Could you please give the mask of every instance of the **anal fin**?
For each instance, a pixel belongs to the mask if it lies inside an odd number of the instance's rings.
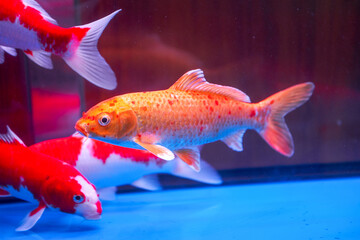
[[[24,53],[34,62],[40,66],[47,69],[52,69],[53,67],[53,65],[50,56],[51,58],[51,53],[45,51],[39,50],[41,51],[37,51],[25,50]]]
[[[242,129],[230,135],[225,138],[222,139],[222,140],[227,146],[235,151],[241,151],[243,150],[242,139],[244,134],[246,130],[247,129]]]
[[[135,138],[134,141],[136,143],[145,149],[152,153],[156,156],[164,160],[170,161],[168,160],[173,160],[175,157],[174,153],[170,150],[163,146],[154,144],[141,142],[142,141],[138,138]]]
[[[0,46],[4,51],[12,56],[17,56],[17,53],[15,48],[13,48],[5,46]]]
[[[146,175],[139,179],[133,182],[131,185],[139,188],[151,191],[161,190],[162,188],[157,175],[153,174],[151,175]]]
[[[180,149],[175,151],[176,155],[183,161],[187,164],[194,170],[197,172],[201,171],[200,170],[200,152],[198,148],[189,148],[185,149]]]
[[[40,202],[38,207],[29,213],[23,220],[22,224],[17,228],[16,227],[16,231],[26,231],[32,228],[40,218],[42,215],[46,207],[46,205],[42,202]]]

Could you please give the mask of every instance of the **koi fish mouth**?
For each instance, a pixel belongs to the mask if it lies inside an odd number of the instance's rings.
[[[90,136],[89,135],[89,132],[88,134],[87,129],[84,122],[80,122],[82,121],[80,120],[76,123],[75,128],[80,134],[81,134],[86,137]]]
[[[96,214],[92,215],[84,215],[84,218],[87,220],[98,220],[102,217],[101,216],[100,214]]]

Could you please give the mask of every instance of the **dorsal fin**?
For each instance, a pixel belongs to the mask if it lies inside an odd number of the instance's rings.
[[[7,128],[7,133],[5,134],[0,134],[0,142],[3,142],[8,144],[21,145],[26,146],[20,138],[13,132],[12,131],[9,127],[10,126],[6,126]]]
[[[30,7],[35,9],[40,12],[41,16],[46,20],[51,23],[57,25],[57,24],[56,20],[51,17],[35,0],[22,0],[23,4]]]
[[[187,72],[176,81],[169,89],[184,91],[192,91],[205,92],[217,94],[221,95],[226,96],[235,100],[246,102],[250,102],[250,98],[243,92],[235,88],[231,87],[214,84],[207,82],[201,69],[196,69]]]

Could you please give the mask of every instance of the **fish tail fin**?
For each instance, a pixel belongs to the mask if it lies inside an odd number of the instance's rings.
[[[68,65],[75,71],[83,77],[89,81],[97,86],[110,90],[116,89],[117,83],[116,78],[114,73],[103,57],[100,54],[97,48],[98,39],[99,39],[103,31],[111,19],[121,10],[118,10],[103,18],[88,24],[80,26],[72,27],[75,36],[79,31],[79,29],[85,29],[86,31],[85,36],[80,36],[80,42],[78,39],[74,39],[69,50],[69,54],[65,54],[63,58]]]
[[[172,174],[176,176],[204,183],[217,185],[215,184],[221,184],[222,182],[221,176],[219,174],[212,166],[205,161],[201,159],[201,171],[197,172],[190,168],[189,167],[186,163],[179,159],[175,159],[176,163],[174,168],[171,173]]]
[[[265,125],[262,129],[257,129],[258,132],[271,147],[280,153],[288,157],[292,156],[294,152],[293,140],[284,119],[285,115],[300,106],[308,100],[312,94],[314,88],[314,84],[310,82],[300,84],[296,85],[279,92],[260,102],[261,105],[265,107],[270,107],[270,115]]]

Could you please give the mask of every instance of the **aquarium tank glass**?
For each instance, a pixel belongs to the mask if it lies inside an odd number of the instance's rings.
[[[224,181],[219,187],[247,184],[285,182],[359,176],[360,172],[360,56],[360,1],[276,1],[246,0],[208,1],[194,0],[178,1],[152,0],[146,1],[124,0],[36,0],[62,28],[83,25],[102,18],[115,11],[121,9],[106,26],[97,44],[99,52],[114,72],[118,86],[112,90],[101,88],[88,81],[67,65],[62,58],[52,54],[53,69],[46,69],[33,62],[19,48],[15,57],[5,52],[4,61],[0,66],[0,132],[5,134],[7,125],[29,146],[47,140],[71,136],[75,131],[75,122],[89,109],[100,102],[115,96],[128,93],[164,90],[170,87],[188,70],[202,69],[207,82],[239,89],[250,97],[251,102],[259,102],[280,91],[300,83],[312,82],[315,86],[312,96],[301,106],[284,117],[294,142],[294,154],[290,157],[282,155],[269,146],[256,131],[248,129],[243,136],[243,152],[234,151],[221,141],[201,145],[201,161],[205,161],[216,169]],[[161,173],[160,182],[164,190],[192,188],[207,189],[208,184]],[[118,187],[118,193],[143,192],[134,186],[127,185]],[[14,198],[2,198],[5,205]]]

